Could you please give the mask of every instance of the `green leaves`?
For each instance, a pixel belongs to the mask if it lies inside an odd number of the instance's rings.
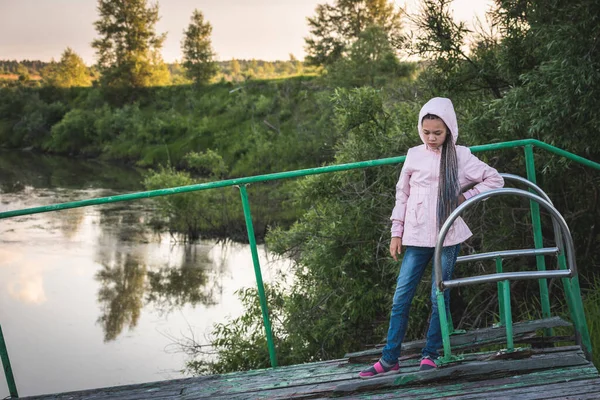
[[[349,48],[348,55],[332,63],[328,68],[327,78],[334,87],[357,87],[365,85],[376,87],[382,86],[391,81],[396,82],[398,78],[409,77],[414,71],[416,65],[409,63],[400,63],[396,55],[396,51],[383,28],[373,25],[368,27],[358,35],[357,39]]]
[[[397,44],[401,41],[402,36],[401,29],[401,12],[396,10],[393,3],[386,0],[336,0],[333,5],[327,4],[318,5],[316,9],[316,16],[308,19],[310,36],[305,39],[307,50],[307,62],[312,65],[328,66],[347,56],[351,46],[367,28],[376,27],[381,30],[386,38],[386,42]]]
[[[149,6],[147,0],[132,0],[124,2],[117,0],[98,0],[98,11],[101,17],[94,24],[100,37],[92,41],[92,46],[96,49],[98,60],[98,68],[102,74],[101,81],[103,85],[111,87],[142,87],[168,84],[169,80],[168,73],[159,52],[167,35],[156,35],[155,26],[159,19],[158,10],[158,2]]]
[[[91,77],[88,69],[80,56],[75,53],[69,46],[63,53],[60,61],[56,64],[51,63],[43,72],[44,80],[48,85],[62,88],[87,86],[91,86]]]
[[[198,84],[206,84],[217,73],[218,69],[214,59],[215,54],[212,49],[210,36],[212,31],[212,27],[208,21],[205,22],[202,12],[196,9],[193,13],[189,26],[184,32],[184,38],[182,42],[183,60],[183,65],[186,69],[186,73],[188,77]]]
[[[205,152],[195,153],[197,152],[191,152],[184,156],[184,162],[190,171],[194,171],[204,176],[209,176],[214,180],[222,179],[227,175],[228,169],[222,157],[216,152],[208,148]]]

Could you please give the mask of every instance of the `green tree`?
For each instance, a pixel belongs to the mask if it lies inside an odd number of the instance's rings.
[[[436,89],[453,93],[469,94],[484,91],[499,99],[510,88],[510,83],[503,75],[498,65],[499,36],[491,33],[482,32],[478,35],[474,35],[464,22],[456,22],[453,18],[450,10],[451,0],[424,0],[420,12],[413,20],[416,30],[416,39],[412,47],[412,51],[421,58],[433,61],[430,71],[435,71],[436,81],[434,85]]]
[[[170,74],[171,78],[171,84],[176,85],[189,84],[190,82],[186,76],[186,72],[182,65],[177,61],[174,63],[169,65]]]
[[[231,71],[232,79],[238,81],[236,80],[240,80],[241,73],[241,69],[240,64],[238,60],[232,58],[231,65]]]
[[[371,26],[379,26],[394,46],[398,48],[403,40],[401,18],[401,11],[395,10],[394,3],[387,0],[336,0],[333,5],[327,4],[317,5],[315,17],[308,18],[310,36],[305,38],[307,54],[306,62],[312,65],[329,65],[346,56],[351,46],[359,37],[364,30]]]
[[[347,57],[336,62],[329,68],[329,78],[333,85],[339,87],[356,87],[365,85],[374,86],[380,86],[391,78],[404,77],[410,76],[414,69],[414,64],[400,63],[384,31],[379,26],[370,26],[360,34],[358,40],[351,45]]]
[[[464,24],[455,22],[449,13],[450,0],[426,0],[421,15],[417,18],[418,28],[415,52],[431,60],[430,68],[422,75],[426,80],[424,86],[433,93],[449,96],[458,101],[464,101],[475,114],[473,100],[477,100],[479,115],[469,120],[462,132],[473,131],[480,143],[501,138],[509,140],[526,137],[538,138],[594,159],[598,157],[595,131],[599,121],[595,110],[599,107],[600,57],[596,44],[600,29],[594,18],[600,10],[598,3],[591,0],[577,0],[570,2],[555,0],[537,0],[519,1],[497,0],[489,15],[494,30],[486,34],[472,35]]]
[[[298,75],[302,75],[303,71],[303,63],[296,58],[291,52],[289,55],[289,62],[285,64],[291,64],[294,70],[293,74],[294,73]]]
[[[71,48],[68,47],[63,53],[61,59],[58,63],[51,64],[44,69],[44,80],[51,86],[67,88],[65,87],[82,86],[91,86],[91,80],[88,68],[86,66],[82,58],[74,52]]]
[[[188,27],[184,32],[184,38],[182,42],[183,60],[183,65],[186,69],[188,77],[198,84],[206,84],[217,72],[217,66],[213,59],[216,54],[212,51],[210,36],[212,31],[212,27],[208,21],[205,22],[202,12],[196,9],[192,14],[191,21]]]
[[[21,82],[25,82],[29,81],[31,77],[30,76],[29,70],[23,65],[22,64],[18,64],[17,70],[16,72],[18,76],[18,80]]]
[[[148,0],[98,0],[98,11],[101,18],[94,24],[100,37],[92,42],[92,46],[96,49],[98,60],[98,68],[102,74],[101,81],[103,85],[115,87],[142,87],[163,84],[168,81],[165,77],[166,68],[159,53],[165,38],[165,34],[157,35],[155,31],[155,25],[159,19],[158,4],[148,5]]]

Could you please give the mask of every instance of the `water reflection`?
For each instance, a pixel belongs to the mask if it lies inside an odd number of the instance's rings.
[[[136,327],[143,306],[144,284],[146,272],[146,265],[138,260],[136,256],[118,252],[113,260],[102,263],[103,268],[96,274],[96,279],[102,284],[98,294],[98,300],[101,306],[101,316],[97,319],[104,331],[104,341],[115,340],[126,326],[130,329]]]
[[[206,251],[193,244],[185,243],[180,267],[162,267],[157,271],[148,271],[148,278],[149,286],[146,300],[150,303],[154,303],[154,307],[163,314],[167,314],[187,304],[194,306],[198,304],[208,306],[216,304],[214,294],[221,291],[216,279],[210,285],[207,272],[213,264]]]
[[[167,253],[181,253],[179,262],[173,263],[168,262],[156,263],[160,267],[150,270],[145,254],[131,248],[125,249],[103,246],[99,246],[101,259],[97,260],[103,267],[94,275],[100,286],[98,293],[98,300],[101,312],[98,322],[103,328],[105,341],[115,340],[126,328],[130,330],[136,327],[142,308],[147,307],[153,309],[163,316],[167,315],[186,306],[194,306],[198,305],[211,306],[216,304],[215,293],[221,293],[218,270],[212,269],[213,262],[208,255],[209,246],[200,247],[196,244],[181,244],[176,246],[168,246]]]
[[[95,188],[109,188],[119,191],[135,191],[142,188],[139,169],[127,166],[111,164],[95,161],[87,161],[64,157],[37,154],[26,151],[0,151],[0,188],[3,193],[15,193],[23,190],[27,186],[38,188],[63,188],[72,189]]]
[[[96,260],[103,268],[95,274],[95,278],[100,285],[98,296],[101,312],[98,322],[103,328],[105,342],[115,340],[126,328],[130,330],[136,327],[142,308],[148,307],[157,311],[160,315],[165,316],[185,306],[195,306],[199,304],[209,306],[216,304],[214,293],[219,292],[218,277],[219,268],[213,269],[214,263],[208,254],[210,247],[174,241],[174,237],[158,234],[150,230],[145,222],[153,211],[152,202],[137,202],[105,205],[99,208],[99,224],[102,230],[96,249]],[[216,279],[209,280],[209,271]]]
[[[6,289],[10,297],[27,304],[38,305],[43,304],[47,300],[43,284],[42,268],[38,265],[24,262],[22,255],[18,253],[0,249],[0,257],[6,265],[20,265],[19,271],[14,278],[6,282]]]
[[[185,354],[165,351],[178,339],[192,331],[198,339],[210,334],[213,325],[239,316],[244,309],[233,292],[243,287],[256,286],[249,246],[226,242],[203,241],[191,245],[166,234],[158,235],[145,224],[154,211],[151,200],[72,209],[0,220],[0,318],[20,393],[25,396],[39,394],[180,378],[187,358]],[[0,152],[0,211],[5,211],[117,194],[139,190],[140,174],[125,168],[119,172],[65,159],[31,159],[27,152],[7,160],[4,153]],[[270,280],[270,270],[265,251],[259,250],[265,282]],[[0,399],[7,394],[0,388]]]
[[[76,236],[84,220],[86,211],[84,208],[67,209],[60,213],[49,213],[48,218],[52,221],[51,225],[59,230],[65,238],[72,239]]]

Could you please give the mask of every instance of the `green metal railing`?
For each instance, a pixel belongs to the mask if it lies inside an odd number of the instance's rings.
[[[474,196],[466,201],[454,210],[443,225],[437,238],[434,259],[434,268],[437,288],[436,294],[441,326],[444,356],[437,362],[441,364],[457,361],[459,357],[452,356],[449,337],[452,330],[451,322],[447,318],[444,296],[444,289],[482,283],[497,282],[501,316],[506,330],[507,344],[506,353],[515,351],[513,339],[512,316],[510,298],[510,280],[562,278],[565,293],[570,313],[574,323],[577,344],[581,347],[589,361],[592,357],[591,341],[584,313],[582,300],[578,289],[577,270],[574,252],[574,243],[565,220],[549,201],[537,195],[523,190],[511,188],[505,188],[488,191]],[[556,241],[559,247],[536,249],[508,250],[477,254],[463,257],[461,261],[496,259],[497,267],[496,274],[483,275],[447,280],[443,280],[441,261],[442,246],[449,229],[462,212],[478,202],[501,195],[514,195],[528,198],[543,206],[551,215],[555,229]],[[510,272],[506,273],[501,271],[501,262],[503,258],[526,256],[533,255],[540,258],[546,255],[556,255],[559,261],[559,269],[552,271],[545,270]],[[568,268],[561,265],[561,260],[566,257]],[[543,193],[541,189],[535,188]]]
[[[141,199],[234,186],[239,187],[252,254],[270,358],[272,367],[277,367],[277,360],[268,313],[267,301],[263,285],[260,265],[255,240],[249,201],[246,189],[247,184],[300,177],[312,175],[402,163],[406,156],[390,158],[329,166],[226,180],[166,189],[155,190],[121,195],[98,198],[10,211],[0,213],[0,219],[67,209]],[[523,147],[525,151],[527,178],[532,182],[536,182],[533,148],[538,147],[586,166],[600,170],[600,164],[535,139],[525,139],[470,147],[473,153]],[[0,352],[11,396],[18,397],[17,389],[11,369],[5,344],[3,339],[0,343]],[[536,248],[542,248],[542,240],[541,227],[539,223],[539,206],[533,201],[531,207],[535,242]],[[543,315],[549,315],[550,311],[549,300],[547,292],[547,285],[540,281]],[[544,260],[542,256],[537,256],[537,265],[540,272],[545,270]],[[579,287],[577,283],[574,288],[575,293],[579,293]]]

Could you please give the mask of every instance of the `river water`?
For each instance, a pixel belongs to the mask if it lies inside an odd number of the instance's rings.
[[[175,344],[192,338],[198,344],[209,344],[213,323],[224,323],[242,313],[242,307],[234,292],[239,288],[256,286],[249,246],[226,241],[205,240],[194,244],[187,244],[167,234],[158,234],[147,226],[155,207],[150,200],[81,208],[5,219],[0,221],[0,320],[20,396],[59,392],[180,378],[188,356]],[[137,169],[32,154],[25,152],[0,153],[0,212],[76,200],[140,191],[142,176]],[[288,268],[287,262],[273,259],[263,248],[258,247],[265,282],[276,279],[277,271]],[[1,377],[0,398],[8,395],[7,383]]]

